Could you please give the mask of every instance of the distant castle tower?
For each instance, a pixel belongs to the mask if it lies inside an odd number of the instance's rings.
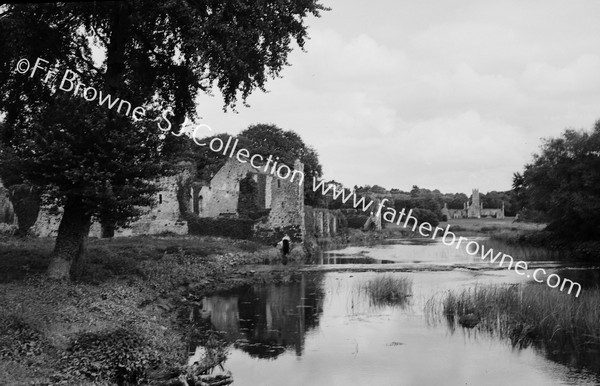
[[[473,189],[471,199],[463,203],[463,209],[454,208],[449,210],[447,203],[444,203],[444,207],[442,210],[442,214],[445,219],[468,218],[480,218],[484,217],[501,218],[506,217],[504,212],[505,208],[504,202],[502,202],[501,208],[484,208],[480,195],[479,189]]]
[[[468,208],[468,217],[471,218],[481,218],[482,205],[480,201],[479,189],[473,189],[472,192],[472,196],[471,203]]]

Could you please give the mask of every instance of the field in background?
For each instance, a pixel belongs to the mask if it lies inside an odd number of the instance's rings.
[[[522,232],[540,231],[543,230],[546,224],[524,222],[514,222],[514,217],[505,218],[503,219],[489,218],[473,219],[475,218],[465,219],[452,219],[447,222],[440,222],[438,226],[445,229],[449,223],[451,232],[459,233],[464,236],[486,234],[512,233],[515,234]],[[412,226],[412,221],[407,228],[402,227],[403,222],[399,225],[391,223],[383,222],[385,229],[392,231],[402,231],[408,229]]]
[[[440,223],[440,227],[444,227],[448,224],[450,225],[450,229],[454,231],[481,233],[515,232],[522,231],[538,231],[544,229],[545,224],[522,222],[514,222],[513,216],[508,218],[500,219],[492,218],[470,219],[452,219],[447,222]]]

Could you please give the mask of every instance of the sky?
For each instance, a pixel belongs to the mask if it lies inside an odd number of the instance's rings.
[[[483,192],[510,190],[514,171],[521,171],[539,149],[541,138],[557,137],[567,128],[591,129],[600,116],[600,25],[600,0],[557,1],[377,0],[322,0],[332,10],[308,21],[310,40],[305,44],[305,53],[297,48],[289,56],[290,67],[284,68],[280,77],[267,82],[267,94],[257,90],[248,98],[249,108],[238,103],[237,112],[222,112],[223,100],[218,90],[213,97],[203,95],[198,98],[199,123],[207,124],[217,133],[237,134],[252,124],[269,123],[297,133],[318,152],[326,180],[333,179],[348,187],[377,184],[388,189],[410,190],[413,185],[449,193],[461,192],[469,194],[474,187]]]

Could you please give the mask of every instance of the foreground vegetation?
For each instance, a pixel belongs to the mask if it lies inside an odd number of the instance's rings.
[[[412,279],[405,277],[399,277],[386,274],[381,274],[371,279],[361,286],[361,290],[367,293],[374,305],[400,304],[404,304],[412,294]]]
[[[187,343],[192,339],[202,342],[206,330],[194,328],[186,318],[189,305],[206,292],[223,289],[257,280],[268,280],[259,272],[249,272],[244,265],[263,262],[265,258],[277,256],[275,249],[248,241],[206,237],[167,236],[123,238],[108,240],[91,239],[85,261],[73,274],[75,280],[71,282],[49,281],[43,273],[50,262],[53,240],[39,239],[22,240],[7,238],[0,240],[0,380],[11,385],[48,384],[83,385],[128,384],[181,384],[168,382],[181,376],[192,380],[193,375],[185,364],[187,359]],[[271,273],[270,281],[277,282],[276,273]],[[201,364],[205,370],[211,364]]]
[[[526,284],[524,285],[498,286],[483,286],[456,292],[449,292],[442,299],[436,298],[429,300],[426,311],[432,316],[444,315],[452,327],[458,324],[468,327],[476,327],[509,340],[514,346],[525,347],[532,344],[546,349],[549,353],[567,352],[580,356],[586,356],[599,350],[600,346],[600,289],[586,289],[578,299],[542,285]]]

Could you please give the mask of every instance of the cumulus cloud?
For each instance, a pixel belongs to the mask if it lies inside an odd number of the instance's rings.
[[[238,114],[222,114],[220,98],[201,98],[199,108],[206,122],[217,131],[239,132],[252,123],[270,122],[295,131],[318,150],[327,178],[335,179],[349,186],[371,184],[408,189],[414,184],[439,190],[469,192],[472,187],[480,187],[483,191],[510,189],[512,172],[520,170],[538,148],[541,137],[556,136],[567,127],[588,128],[600,117],[600,56],[596,53],[600,42],[600,25],[594,20],[600,9],[600,3],[591,1],[571,3],[555,0],[526,2],[511,0],[505,2],[433,1],[418,2],[378,0],[369,7],[369,18],[364,16],[364,4],[356,0],[331,0],[332,11],[312,21],[305,52],[295,50],[288,60],[293,64],[268,85],[269,94],[256,93],[249,98],[250,108],[240,108]]]

